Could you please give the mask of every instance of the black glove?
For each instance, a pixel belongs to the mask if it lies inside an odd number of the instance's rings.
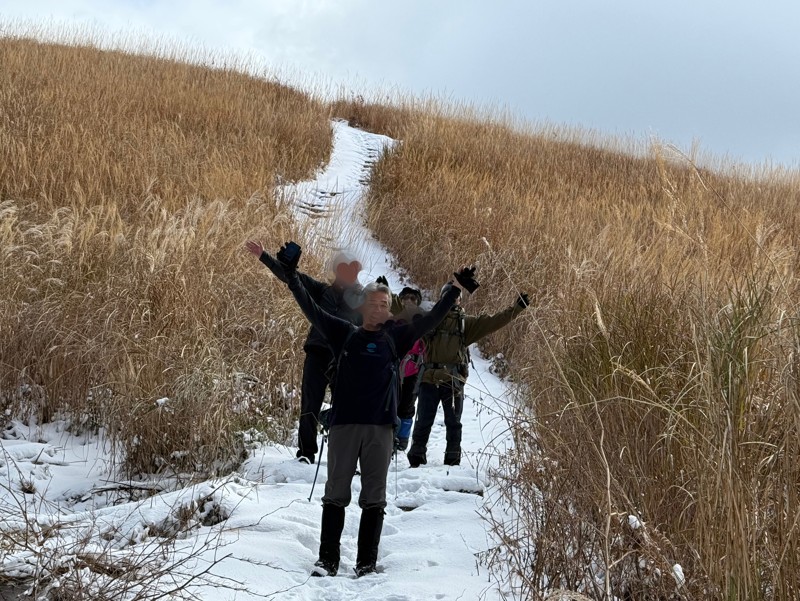
[[[331,408],[320,411],[318,419],[318,424],[322,429],[323,433],[327,433],[330,428],[330,420]]]
[[[381,276],[376,279],[376,283],[384,285],[388,287],[389,285],[388,281],[385,276]]]
[[[518,298],[516,305],[520,307],[520,308],[525,309],[530,305],[530,301],[529,297],[527,293],[521,293]]]
[[[302,251],[300,246],[291,240],[281,247],[276,256],[277,261],[280,263],[287,275],[296,272]]]
[[[459,271],[454,273],[454,275],[459,284],[471,294],[478,290],[479,284],[474,277],[477,268],[473,267],[466,267]]]

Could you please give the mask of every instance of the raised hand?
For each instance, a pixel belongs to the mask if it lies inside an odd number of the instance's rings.
[[[245,246],[246,250],[258,258],[260,258],[264,250],[260,242],[251,240],[246,242]]]
[[[287,275],[296,271],[302,252],[301,247],[293,241],[289,241],[281,247],[276,256],[276,258],[283,268]]]
[[[453,272],[455,277],[460,286],[467,290],[471,294],[478,290],[479,284],[475,278],[476,266],[471,267],[464,267],[457,272]]]
[[[459,297],[463,288],[456,282],[448,281],[443,287],[441,291],[441,296],[445,296],[453,287],[459,291]]]

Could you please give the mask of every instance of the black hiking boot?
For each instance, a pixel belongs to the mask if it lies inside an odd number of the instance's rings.
[[[380,540],[384,518],[384,511],[382,507],[363,508],[359,527],[357,559],[355,568],[356,576],[359,577],[378,571],[376,567]]]
[[[408,453],[407,458],[409,462],[411,468],[416,468],[423,464],[427,464],[426,456],[422,455],[419,455]]]
[[[329,561],[324,559],[320,559],[315,562],[314,567],[311,572],[311,576],[316,577],[332,577],[337,575],[339,566],[338,562]]]
[[[297,460],[301,463],[314,464],[315,460],[314,454],[304,454],[298,450],[296,454]]]
[[[338,571],[340,556],[340,541],[345,519],[345,508],[326,503],[323,506],[319,554],[319,558],[312,571],[312,576],[335,576]]]
[[[357,578],[373,573],[377,573],[377,569],[376,564],[372,564],[366,565],[359,565],[354,568],[355,573]]]
[[[457,446],[454,451],[449,449],[445,451],[444,460],[444,465],[449,466],[456,466],[460,465],[461,457],[461,449]]]

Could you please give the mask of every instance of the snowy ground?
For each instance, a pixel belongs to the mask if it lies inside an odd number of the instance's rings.
[[[28,426],[15,422],[0,442],[0,533],[26,538],[25,549],[5,555],[0,545],[0,574],[24,574],[79,565],[110,552],[124,573],[111,573],[98,585],[124,581],[125,572],[149,572],[162,590],[189,577],[210,569],[191,591],[200,599],[379,600],[471,600],[500,598],[484,568],[480,567],[475,556],[490,545],[481,512],[488,486],[487,471],[510,443],[499,410],[507,397],[506,385],[491,373],[489,363],[473,351],[474,365],[468,384],[463,420],[464,465],[454,468],[443,466],[445,431],[441,412],[431,435],[427,466],[411,470],[403,454],[389,470],[389,502],[379,557],[380,574],[353,579],[359,511],[356,503],[349,507],[342,542],[342,566],[336,578],[308,578],[318,547],[321,497],[326,477],[324,459],[313,498],[309,499],[315,467],[295,462],[293,448],[256,444],[238,474],[181,488],[163,481],[116,482],[110,473],[111,451],[101,437],[73,436],[63,423]],[[392,258],[363,225],[362,199],[372,165],[392,140],[334,122],[334,149],[329,165],[312,181],[285,186],[282,192],[317,249],[350,246],[364,263],[363,283],[385,274],[394,290],[405,283],[392,264]],[[187,532],[173,543],[163,543],[173,531]],[[361,483],[354,479],[355,499]],[[119,589],[119,599],[131,591]]]

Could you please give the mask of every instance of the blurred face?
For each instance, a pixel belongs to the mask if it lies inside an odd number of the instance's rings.
[[[358,275],[362,267],[359,261],[353,261],[350,263],[339,263],[335,269],[335,281],[345,287],[353,284],[357,281]]]
[[[360,309],[363,319],[363,324],[366,329],[374,329],[378,328],[385,322],[391,318],[390,305],[390,299],[389,295],[383,292],[372,292],[367,297]]]
[[[400,298],[404,308],[412,308],[420,306],[417,302],[417,297],[413,295],[406,295]]]

